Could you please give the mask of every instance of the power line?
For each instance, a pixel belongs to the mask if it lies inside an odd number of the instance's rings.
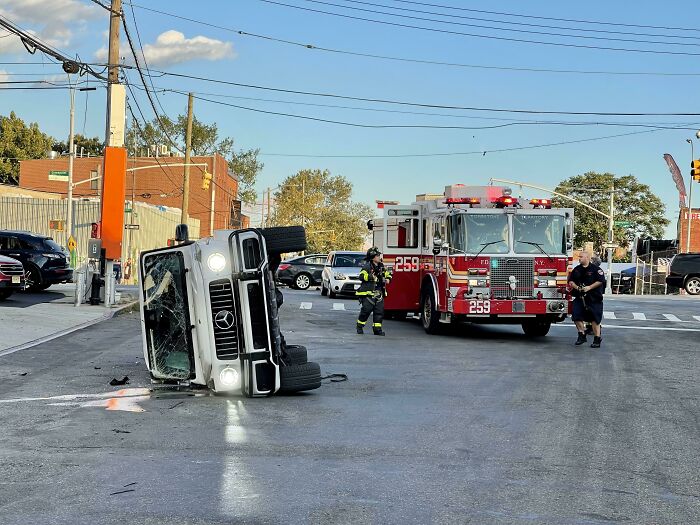
[[[394,105],[420,107],[426,108],[505,113],[540,114],[596,116],[700,116],[700,113],[668,112],[595,112],[567,111],[512,109],[452,105],[411,102],[387,99],[359,97],[329,93],[305,91],[241,83],[186,74],[169,72],[158,70],[152,71],[168,76],[180,78],[186,78],[225,85],[229,85],[246,88],[292,94],[377,103]]]
[[[489,150],[457,152],[414,154],[382,154],[374,155],[370,154],[346,155],[327,155],[305,154],[265,153],[261,153],[262,156],[291,157],[320,158],[409,158],[432,157],[464,156],[479,155],[486,156],[486,154],[501,153],[534,149],[598,141],[669,130],[665,128],[631,132],[605,136],[533,145]]]
[[[697,46],[697,43],[641,40],[616,37],[605,37],[590,35],[576,35],[561,33],[540,31],[524,29],[514,29],[470,23],[422,17],[371,9],[343,5],[335,3],[318,0],[303,0],[310,3],[324,5],[338,8],[375,14],[386,15],[406,19],[423,21],[481,29],[501,31],[526,34],[543,35],[550,37],[555,37],[576,38],[603,41],[624,42],[647,44],[671,45],[686,46]],[[395,10],[399,8],[368,2],[353,0],[345,0],[346,2],[377,7],[388,7]],[[413,12],[438,15],[438,16],[449,17],[449,15],[427,11],[413,10],[406,10]],[[697,39],[697,37],[683,37],[686,38]],[[576,31],[576,29],[568,29],[572,31]],[[460,17],[469,19],[471,17]]]
[[[700,53],[695,53],[684,51],[655,50],[624,48],[578,44],[525,39],[501,36],[487,35],[427,27],[375,19],[328,11],[307,7],[298,6],[274,0],[256,0],[264,3],[310,12],[316,13],[377,24],[436,33],[475,38],[552,46],[585,49],[652,54],[689,56],[700,56]]]
[[[616,71],[580,70],[487,65],[473,64],[405,57],[384,55],[357,51],[327,47],[280,38],[268,35],[253,33],[175,14],[132,3],[126,2],[133,7],[170,17],[233,33],[240,35],[292,46],[309,50],[379,60],[458,68],[463,68],[520,72],[529,72],[559,74],[606,75],[633,76],[700,76],[700,73],[685,73],[642,71],[632,71],[626,72]]]
[[[602,21],[579,19],[573,19],[549,17],[521,14],[523,13],[515,13],[492,11],[429,3],[412,0],[392,0],[399,3],[442,8],[459,11],[472,12],[486,14],[544,20],[590,24],[594,24],[612,26],[671,30],[682,31],[697,32],[697,28],[692,28],[676,27],[647,25],[624,23],[618,23]]]

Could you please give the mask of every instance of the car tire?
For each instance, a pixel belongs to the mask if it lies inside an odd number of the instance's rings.
[[[308,362],[308,355],[306,347],[301,345],[286,345],[284,350],[287,358],[287,362],[292,365],[304,364]]]
[[[421,319],[423,327],[426,333],[431,334],[437,334],[440,329],[440,314],[433,302],[433,295],[429,289],[423,291],[421,302]]]
[[[279,393],[293,393],[316,389],[321,386],[321,377],[320,364],[313,362],[306,362],[308,363],[280,367],[280,386]]]
[[[690,277],[686,282],[684,287],[686,291],[689,295],[696,295],[700,294],[700,277]]]
[[[265,228],[261,230],[262,234],[265,239],[268,254],[280,254],[292,252],[297,252],[306,250],[307,246],[306,236],[304,227],[300,226],[290,226],[286,227],[275,227]]]
[[[295,288],[299,290],[305,290],[309,289],[312,283],[310,274],[305,273],[300,273],[295,277],[294,284]]]
[[[50,283],[43,283],[37,288],[42,291],[47,289],[53,285]]]
[[[328,290],[325,286],[323,282],[321,284],[321,295],[323,296],[327,296],[328,294]]]
[[[42,279],[40,270],[33,266],[29,266],[25,271],[27,286],[27,291],[39,291],[44,284]]]
[[[329,288],[329,297],[332,299],[337,297],[337,294],[331,290]]]
[[[530,322],[522,323],[522,328],[525,335],[529,337],[543,337],[547,335],[551,327],[551,323],[542,321],[536,321],[534,322]]]
[[[13,290],[4,290],[0,291],[0,301],[4,301],[5,300],[11,296],[13,292]]]

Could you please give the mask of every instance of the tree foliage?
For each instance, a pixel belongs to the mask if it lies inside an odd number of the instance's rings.
[[[37,123],[32,123],[28,125],[13,112],[7,117],[0,115],[0,183],[15,185],[19,183],[19,160],[44,158],[54,143],[54,139],[45,133],[41,132]]]
[[[251,203],[255,201],[255,183],[263,165],[258,159],[259,149],[236,150],[234,146],[234,139],[230,137],[220,138],[217,123],[206,124],[193,116],[191,149],[193,156],[204,156],[218,154],[227,159],[229,168],[237,176],[239,183],[239,197],[242,201]],[[187,120],[187,115],[179,115],[174,121],[166,116],[161,116],[160,121],[156,119],[145,124],[141,130],[133,126],[127,130],[126,144],[129,150],[137,155],[147,155],[151,145],[165,144],[182,153],[185,151]]]
[[[306,227],[310,252],[323,253],[333,250],[361,250],[367,232],[366,223],[374,214],[369,206],[351,201],[353,185],[343,176],[332,176],[328,170],[310,170],[306,169],[285,179],[275,194],[275,208],[271,222],[276,226],[301,225]]]
[[[665,205],[651,190],[649,186],[641,183],[632,175],[618,177],[610,173],[588,172],[582,175],[573,176],[559,183],[555,191],[586,203],[596,209],[608,214],[610,207],[610,192],[614,184],[614,221],[627,221],[631,223],[631,227],[615,226],[613,240],[624,247],[630,247],[636,237],[647,237],[658,238],[662,236],[665,228],[670,222],[665,217]],[[570,200],[555,196],[553,200],[553,207],[573,207],[575,211],[575,247],[582,247],[585,242],[593,242],[596,251],[602,251],[602,244],[608,240],[608,219]]]
[[[76,153],[79,157],[82,154],[88,156],[101,156],[103,153],[104,145],[102,141],[97,137],[88,138],[80,134],[74,134],[74,142]],[[64,142],[58,142],[53,145],[52,149],[62,154],[67,154],[69,149],[69,138]]]

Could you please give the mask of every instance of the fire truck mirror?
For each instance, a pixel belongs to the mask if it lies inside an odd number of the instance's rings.
[[[433,240],[433,245],[435,248],[439,248],[443,245],[443,241],[442,240],[439,236],[435,236]]]
[[[372,231],[374,228],[374,224],[373,220],[368,220],[367,222],[367,226],[368,230]]]

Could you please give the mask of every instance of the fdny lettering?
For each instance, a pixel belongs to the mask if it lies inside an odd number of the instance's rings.
[[[395,262],[394,269],[397,272],[418,272],[420,268],[420,257],[397,257]]]

